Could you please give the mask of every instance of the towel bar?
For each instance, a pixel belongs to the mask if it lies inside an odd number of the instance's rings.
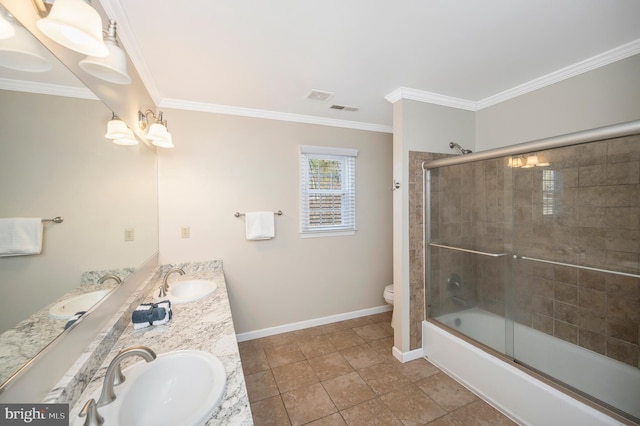
[[[65,220],[61,217],[60,216],[50,219],[42,219],[41,222],[48,222],[61,223]]]
[[[244,213],[235,212],[234,215],[236,217],[244,216],[246,214]],[[273,211],[274,215],[279,215],[279,216],[283,214],[284,213],[280,210],[279,210],[275,212],[274,213]]]

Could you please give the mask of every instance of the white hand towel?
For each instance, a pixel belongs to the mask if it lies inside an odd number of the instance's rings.
[[[43,234],[43,226],[41,218],[5,218],[0,220],[0,256],[11,256],[40,254],[42,250]]]
[[[246,212],[246,240],[264,240],[273,238],[275,235],[274,216],[274,212]]]

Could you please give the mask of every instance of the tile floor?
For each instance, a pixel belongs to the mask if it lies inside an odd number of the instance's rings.
[[[390,324],[391,313],[384,313],[239,343],[240,353],[255,425],[401,425],[463,426],[468,425],[513,425],[513,422],[424,359],[419,359],[402,364],[391,355],[393,340]]]

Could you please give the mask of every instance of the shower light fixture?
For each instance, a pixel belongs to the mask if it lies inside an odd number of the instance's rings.
[[[5,19],[0,12],[0,23],[5,22],[11,30],[5,31],[1,29],[3,36],[13,32],[11,37],[0,38],[0,66],[19,71],[32,72],[42,72],[49,71],[52,67],[51,63],[45,58],[43,48],[29,32],[15,21],[12,16],[8,15]]]
[[[526,157],[522,156],[513,156],[509,158],[507,166],[513,168],[524,168],[543,167],[551,165],[547,162],[540,162],[538,158],[536,153],[533,154]]]
[[[90,4],[90,0],[57,0],[50,6],[51,0],[34,0],[40,14],[43,18],[37,21],[36,25],[46,36],[65,47],[80,53],[96,57],[103,57],[109,55],[109,50],[103,41],[102,30],[102,21],[100,15]]]
[[[108,29],[104,39],[106,45],[109,51],[108,55],[103,57],[89,56],[79,62],[79,66],[86,72],[95,77],[108,82],[118,84],[131,84],[131,79],[127,72],[127,59],[123,50],[119,47],[116,36],[116,22],[110,19]]]
[[[150,140],[153,145],[164,148],[173,148],[172,137],[167,128],[167,121],[163,119],[163,113],[159,112],[157,116],[153,111],[147,110],[144,114],[140,110],[138,113],[139,120],[138,121],[139,127],[144,131],[149,125],[149,130],[147,131],[146,138]],[[154,121],[150,126],[148,116],[150,113]]]
[[[509,157],[508,163],[507,166],[511,168],[518,168],[522,167],[524,163],[522,157]]]
[[[138,142],[134,135],[132,130],[128,128],[126,124],[113,112],[112,119],[108,122],[107,131],[105,137],[112,140],[114,144],[123,145],[136,145]]]

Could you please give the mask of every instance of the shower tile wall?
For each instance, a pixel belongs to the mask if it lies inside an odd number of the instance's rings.
[[[636,274],[640,274],[640,137],[635,136],[540,152],[538,158],[540,162],[549,162],[551,166],[526,169],[514,169],[514,251],[520,255]],[[640,367],[640,279],[636,278],[522,260],[514,264],[515,319],[519,322],[554,336],[633,366]]]
[[[490,253],[504,253],[504,240],[508,241],[511,220],[510,209],[504,209],[510,204],[511,190],[509,169],[504,168],[504,159],[494,159],[431,170],[432,182],[431,210],[432,232],[431,240],[447,245]],[[505,314],[505,257],[492,257],[434,248],[432,252],[432,275],[435,281],[432,286],[431,317],[475,306],[480,307],[501,316]],[[460,288],[452,287],[449,283],[453,277],[460,278]]]
[[[422,322],[424,318],[424,291],[423,287],[424,267],[424,254],[422,246],[423,238],[423,223],[422,219],[423,199],[423,177],[421,165],[425,161],[433,161],[437,159],[448,157],[450,155],[432,153],[416,152],[409,152],[409,207],[410,215],[409,219],[410,263],[410,350],[422,348]]]

